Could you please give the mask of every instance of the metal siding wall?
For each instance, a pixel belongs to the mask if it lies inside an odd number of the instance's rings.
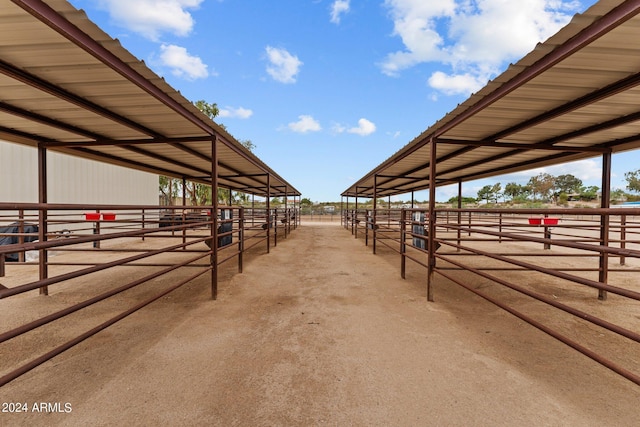
[[[121,167],[50,152],[48,156],[49,190],[49,203],[121,204],[158,204],[158,176]],[[0,141],[0,202],[37,202],[37,153],[35,148]]]
[[[0,141],[0,202],[37,202],[37,153],[35,148],[28,147],[16,144],[7,143]],[[26,171],[34,171],[31,173],[26,173]]]

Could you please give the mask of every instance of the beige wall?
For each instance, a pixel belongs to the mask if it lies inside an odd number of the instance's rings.
[[[152,174],[51,152],[47,156],[48,170],[48,202],[53,203],[122,204],[151,205],[158,205],[158,176]],[[38,202],[37,167],[37,150],[31,147],[0,141],[0,202]]]

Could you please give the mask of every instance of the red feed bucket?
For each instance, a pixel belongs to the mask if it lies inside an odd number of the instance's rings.
[[[542,222],[542,218],[528,218],[528,220],[529,224],[534,225],[540,225]]]
[[[96,221],[100,219],[100,213],[96,212],[91,212],[93,213],[85,213],[85,219],[87,220]]]
[[[559,220],[558,218],[546,217],[548,218],[544,218],[544,224],[547,225],[557,225]]]
[[[103,220],[108,221],[114,221],[116,218],[116,214],[114,213],[104,213],[102,214]]]

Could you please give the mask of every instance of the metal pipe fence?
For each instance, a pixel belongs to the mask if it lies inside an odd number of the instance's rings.
[[[0,331],[0,346],[11,345],[12,341],[48,324],[127,292],[130,307],[93,329],[73,338],[54,349],[16,366],[8,366],[0,371],[0,387],[138,310],[209,273],[213,299],[217,293],[217,277],[219,266],[236,258],[238,273],[242,272],[244,255],[262,242],[269,251],[270,243],[286,237],[299,223],[298,208],[256,209],[233,206],[218,206],[217,214],[212,216],[213,207],[45,204],[29,203],[0,203],[0,255],[0,306],[18,295],[37,290],[44,296],[62,289],[67,293],[87,293],[87,281],[92,281],[91,289],[96,295],[72,301],[66,308],[17,324],[11,319],[3,319]],[[122,284],[104,279],[109,275],[117,275],[123,267],[132,272]],[[130,292],[139,287],[145,289],[142,300]]]
[[[372,238],[374,254],[377,242],[391,253],[400,254],[400,275],[405,278],[409,262],[427,270],[427,295],[431,294],[431,287],[447,281],[459,285],[554,337],[640,386],[640,360],[632,357],[616,362],[605,345],[595,349],[573,336],[577,332],[566,326],[580,323],[574,328],[595,328],[628,354],[640,354],[640,325],[637,315],[621,316],[619,308],[640,313],[640,209],[613,208],[608,209],[435,209],[434,236],[429,235],[429,215],[426,209],[377,209],[376,216],[370,211],[349,211],[344,213],[343,226],[357,238],[363,238],[366,245]],[[549,317],[538,318],[526,309],[536,303],[551,309]],[[552,319],[560,313],[568,316],[565,324],[559,325]],[[359,226],[360,222],[366,222],[366,227]]]

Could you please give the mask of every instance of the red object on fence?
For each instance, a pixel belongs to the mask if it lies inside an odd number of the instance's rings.
[[[85,219],[87,220],[96,221],[100,219],[100,213],[96,212],[91,212],[93,213],[85,213]]]
[[[542,222],[542,218],[528,218],[528,220],[529,224],[534,225],[540,225]]]
[[[116,218],[116,214],[114,213],[104,213],[102,214],[103,220],[108,221],[114,221]]]
[[[557,225],[559,220],[558,218],[546,217],[548,218],[544,218],[544,224],[547,225]]]

